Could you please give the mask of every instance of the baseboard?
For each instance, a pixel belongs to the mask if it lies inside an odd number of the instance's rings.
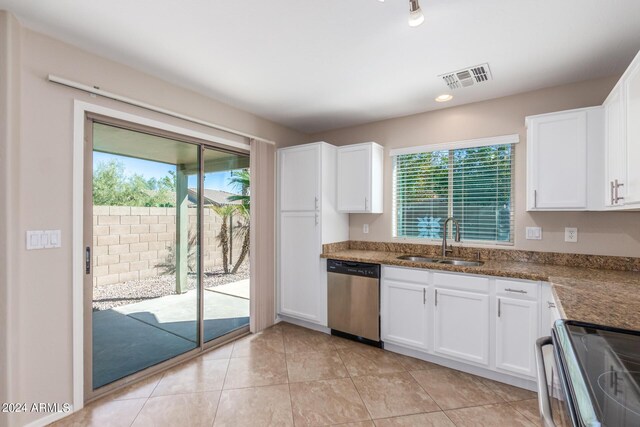
[[[276,320],[278,322],[282,321],[293,324],[310,329],[328,334],[330,334],[331,330],[324,326],[311,322],[290,317],[285,315],[279,314]]]
[[[74,413],[73,405],[72,404],[69,412],[58,412],[49,414],[43,417],[33,421],[25,425],[24,427],[43,427],[60,420]]]
[[[425,353],[389,343],[385,343],[384,348],[389,351],[413,357],[453,369],[479,376],[532,391],[537,391],[537,382],[533,379],[528,379],[520,378],[507,374],[476,366],[454,360]]]

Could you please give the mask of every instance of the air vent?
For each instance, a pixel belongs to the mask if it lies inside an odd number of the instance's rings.
[[[451,89],[458,89],[471,86],[478,83],[482,83],[491,80],[491,73],[488,64],[479,65],[438,76],[444,80],[445,84]]]

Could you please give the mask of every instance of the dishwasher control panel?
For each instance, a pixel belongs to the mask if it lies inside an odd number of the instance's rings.
[[[380,278],[380,264],[375,264],[346,261],[328,259],[327,264],[327,272],[351,275],[374,278]]]

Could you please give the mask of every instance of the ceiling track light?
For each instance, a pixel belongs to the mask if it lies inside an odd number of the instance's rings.
[[[409,0],[409,14],[408,23],[410,27],[416,27],[420,25],[424,22],[424,16],[419,4],[419,0]]]

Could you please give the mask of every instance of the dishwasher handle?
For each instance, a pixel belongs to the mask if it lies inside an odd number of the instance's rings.
[[[544,358],[542,350],[543,347],[553,344],[552,338],[549,336],[538,338],[535,345],[535,356],[537,372],[537,384],[538,396],[539,412],[545,427],[556,427],[552,416],[548,386],[544,362]]]

